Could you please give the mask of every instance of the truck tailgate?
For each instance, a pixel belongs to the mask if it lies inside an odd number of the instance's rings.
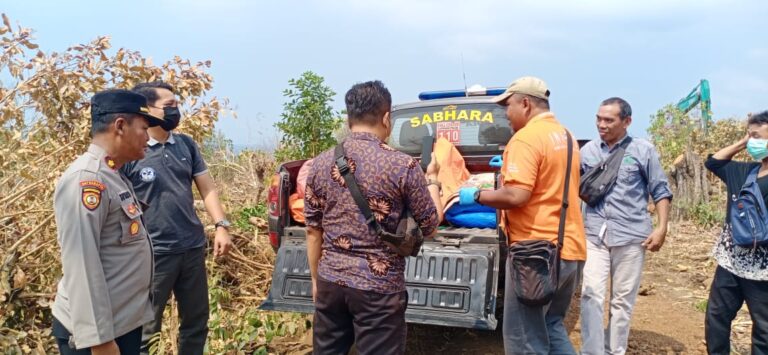
[[[406,285],[408,293],[408,306],[406,317],[407,322],[479,329],[495,329],[497,325],[495,315],[499,268],[499,249],[497,229],[446,228],[441,230],[435,239],[426,241],[419,255],[406,259]],[[288,227],[285,231],[281,246],[278,250],[270,293],[260,308],[266,310],[312,313],[314,309],[311,292],[311,280],[305,245],[306,233],[303,227]]]

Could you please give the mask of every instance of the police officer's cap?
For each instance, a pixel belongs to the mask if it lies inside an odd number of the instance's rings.
[[[163,119],[150,115],[146,98],[142,95],[123,89],[110,89],[96,93],[91,99],[91,116],[93,122],[104,122],[108,114],[116,113],[137,114],[145,117],[150,127],[159,126],[163,121]]]

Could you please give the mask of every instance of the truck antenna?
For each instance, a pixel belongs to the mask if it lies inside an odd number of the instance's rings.
[[[464,86],[465,96],[468,96],[467,88],[466,75],[465,71],[464,64],[463,52],[461,52],[461,57],[462,71]]]

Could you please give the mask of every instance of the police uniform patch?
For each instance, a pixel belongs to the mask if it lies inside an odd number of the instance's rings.
[[[106,187],[105,186],[104,184],[98,181],[92,180],[87,180],[83,181],[80,181],[80,186],[84,188],[86,187],[90,187],[98,189],[100,191],[104,191]]]
[[[139,233],[140,227],[139,222],[135,220],[131,222],[129,229],[130,234],[133,236],[137,235]]]
[[[127,208],[128,213],[132,216],[137,214],[138,210],[136,205],[133,203],[131,203]]]
[[[81,200],[84,206],[89,210],[94,210],[100,205],[101,199],[101,192],[105,190],[106,186],[102,182],[94,180],[84,180],[79,183],[81,187]]]
[[[82,189],[82,194],[81,199],[84,206],[86,208],[89,210],[94,210],[100,205],[101,199],[101,190],[94,188],[90,187],[86,187]]]
[[[155,180],[156,176],[156,170],[151,167],[145,167],[140,170],[140,177],[143,182],[151,182]]]

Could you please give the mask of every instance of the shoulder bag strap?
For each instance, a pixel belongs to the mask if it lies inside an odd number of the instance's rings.
[[[760,166],[756,166],[749,172],[746,180],[744,184],[745,187],[749,182],[754,183],[757,181],[757,177],[759,174]]]
[[[626,152],[626,150],[629,145],[632,141],[632,137],[627,137],[619,146],[616,151],[615,150],[613,154],[619,155],[620,157],[619,162],[623,161],[623,158]],[[617,165],[621,167],[621,163]]]
[[[619,156],[618,163],[615,168],[617,170],[619,169],[623,160],[623,157],[626,151],[626,149],[632,141],[632,137],[628,137],[621,143],[620,143],[616,150],[609,155],[608,159],[606,159],[606,163],[609,160],[611,156]]]
[[[346,159],[343,142],[335,147],[335,163],[346,183],[347,187],[365,219],[366,224],[378,234],[380,233],[381,227],[376,220],[370,207],[367,201],[363,196],[354,176],[351,172]]]
[[[572,166],[573,148],[572,136],[566,128],[567,146],[567,163],[564,186],[558,233],[558,257],[556,263],[556,284],[559,285],[560,263],[564,240],[565,226],[567,215],[567,210],[569,206],[569,199],[568,201],[570,182],[570,175]]]
[[[632,141],[634,139],[630,136],[626,136],[628,137],[620,144],[620,148],[624,150],[626,150],[626,149]]]

